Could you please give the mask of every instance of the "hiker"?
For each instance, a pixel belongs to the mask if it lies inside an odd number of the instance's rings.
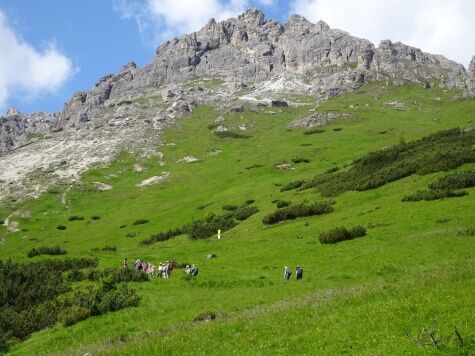
[[[128,260],[126,257],[123,262],[123,268],[127,269],[128,267]]]
[[[196,266],[193,264],[191,268],[191,274],[194,278],[195,277],[197,276],[199,271],[197,266]]]
[[[289,266],[285,266],[284,273],[284,279],[287,281],[289,281],[290,277],[292,272],[291,271],[288,267]]]
[[[301,280],[303,276],[303,269],[299,266],[297,266],[296,269],[296,278],[297,280]]]
[[[158,273],[161,278],[164,278],[164,273],[165,269],[163,264],[160,261],[158,268]]]
[[[186,264],[185,271],[186,276],[190,276],[191,274],[191,268],[188,264],[187,266]]]
[[[174,263],[169,261],[167,261],[167,267],[166,271],[167,273],[167,277],[168,279],[171,275],[171,273],[174,267]]]
[[[134,267],[136,270],[140,270],[141,266],[141,262],[140,260],[136,260],[135,265],[134,263]]]
[[[147,271],[147,274],[153,277],[154,275],[155,270],[155,266],[154,265],[150,263]]]

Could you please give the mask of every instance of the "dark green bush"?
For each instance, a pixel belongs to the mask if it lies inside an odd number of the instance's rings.
[[[252,136],[242,134],[238,132],[230,131],[215,131],[214,134],[215,135],[220,138],[232,138],[247,139],[251,137]]]
[[[468,169],[452,173],[439,178],[438,180],[433,183],[429,184],[429,189],[434,190],[455,190],[459,189],[475,187],[475,169]]]
[[[101,218],[101,217],[97,215],[95,215],[91,216],[91,219],[94,220],[100,220]]]
[[[152,235],[148,238],[141,241],[141,245],[146,245],[151,244],[157,242],[166,241],[174,237],[181,235],[185,233],[183,229],[184,228],[179,228],[175,229],[170,229],[164,232]]]
[[[264,224],[275,224],[281,221],[292,220],[301,217],[320,215],[332,212],[333,208],[330,203],[324,202],[326,203],[316,203],[310,204],[300,203],[285,207],[265,216],[262,220]]]
[[[341,241],[350,240],[359,237],[366,236],[366,229],[362,226],[356,226],[351,228],[339,227],[330,230],[326,232],[319,233],[319,239],[320,243],[325,244],[333,244]]]
[[[239,208],[233,212],[229,214],[229,217],[236,219],[236,220],[243,221],[247,219],[251,216],[258,212],[260,210],[256,207],[245,206]]]
[[[29,251],[28,250],[27,256],[30,258],[41,255],[66,255],[67,251],[63,248],[59,246],[54,246],[56,247],[42,247],[34,248]]]
[[[252,199],[248,199],[250,200],[246,200],[243,204],[242,206],[244,206],[242,207],[248,206],[254,203],[256,201]]]
[[[325,132],[325,130],[320,128],[310,128],[312,129],[308,129],[304,131],[304,135],[309,135],[314,134],[321,133]]]
[[[116,252],[117,248],[116,246],[112,245],[106,245],[106,246],[99,248],[100,247],[92,248],[91,247],[91,251],[96,252],[100,251],[109,252]]]
[[[84,220],[84,217],[82,216],[71,216],[67,219],[70,221],[80,221]]]
[[[66,230],[66,226],[62,225],[58,225],[56,228],[59,230]]]
[[[279,208],[283,208],[288,206],[291,205],[291,202],[283,200],[278,200],[274,203],[276,203],[276,207]]]
[[[296,157],[291,159],[293,163],[297,164],[300,163],[309,163],[310,161],[309,159],[300,157]]]
[[[297,180],[299,181],[290,182],[283,186],[280,190],[281,192],[291,190],[296,189],[302,186],[305,182],[304,180]]]
[[[138,219],[134,221],[132,225],[140,225],[149,223],[149,220],[145,219]]]
[[[77,305],[73,305],[64,309],[59,313],[58,317],[58,321],[62,323],[66,327],[73,325],[80,321],[87,319],[91,314],[91,310]]]
[[[343,129],[341,128],[333,128],[333,131],[340,131]]]
[[[414,194],[405,196],[401,201],[411,202],[415,202],[423,200],[429,201],[443,199],[448,198],[461,197],[469,194],[464,191],[459,192],[455,192],[448,190],[426,190],[424,191],[419,191]]]
[[[224,205],[223,204],[222,209],[228,211],[233,211],[238,209],[239,207],[236,205],[230,204],[226,204],[228,205]]]
[[[206,239],[216,234],[218,229],[225,231],[230,229],[236,226],[237,222],[232,218],[211,214],[203,219],[194,221],[190,223],[185,226],[185,230],[188,235],[190,239],[194,240],[199,239]]]
[[[351,168],[347,171],[332,173],[324,173],[316,176],[312,179],[294,187],[290,184],[288,189],[307,189],[316,187],[324,196],[335,196],[350,190],[362,191],[379,187],[383,185],[414,174],[423,175],[440,171],[445,171],[456,168],[465,163],[475,162],[475,150],[471,149],[475,142],[475,130],[463,130],[456,128],[450,130],[442,131],[416,141],[407,143],[403,142],[387,149],[370,153],[354,161]]]
[[[81,281],[87,278],[84,272],[78,269],[73,269],[68,272],[67,277],[68,280],[73,282],[80,281]]]

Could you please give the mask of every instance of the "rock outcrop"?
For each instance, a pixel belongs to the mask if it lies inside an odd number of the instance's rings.
[[[468,73],[467,86],[469,94],[469,95],[474,96],[475,96],[475,56],[473,56],[469,66]]]
[[[57,121],[59,120],[59,114],[54,114],[38,113],[25,115],[21,113],[15,108],[11,107],[4,116],[0,116],[0,156],[12,150],[25,145],[37,139],[49,134]]]

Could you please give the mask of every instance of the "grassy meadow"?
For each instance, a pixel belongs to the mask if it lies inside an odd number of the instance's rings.
[[[263,217],[277,210],[276,200],[311,203],[329,201],[316,189],[281,191],[281,187],[292,181],[306,180],[335,167],[345,170],[357,159],[367,154],[451,128],[474,129],[475,100],[456,99],[454,91],[414,86],[389,87],[374,84],[323,103],[285,108],[260,108],[239,113],[216,112],[211,106],[199,106],[186,118],[167,130],[155,156],[139,157],[123,151],[108,167],[97,167],[84,173],[80,185],[55,187],[37,199],[24,202],[4,202],[0,207],[0,221],[8,217],[19,222],[21,232],[9,233],[1,226],[0,258],[25,263],[51,258],[79,257],[99,259],[99,268],[120,267],[123,259],[149,261],[156,265],[167,260],[196,264],[200,270],[198,278],[187,280],[182,270],[175,270],[170,279],[153,278],[148,282],[130,284],[141,298],[140,306],[92,317],[68,327],[58,324],[33,334],[24,341],[12,342],[10,352],[14,355],[49,354],[66,355],[103,354],[381,354],[474,354],[475,348],[475,189],[468,187],[466,196],[429,201],[403,202],[405,196],[424,189],[448,172],[413,175],[364,191],[348,191],[332,198],[333,212],[268,225],[262,224]],[[251,199],[260,211],[217,237],[192,241],[183,234],[167,241],[144,245],[140,242],[156,233],[179,227],[212,214],[224,215],[223,205],[241,205]],[[313,111],[347,113],[352,117],[322,126],[323,132],[304,135],[305,129],[290,128],[291,122]],[[319,243],[318,234],[336,227],[350,227],[365,226],[366,236],[329,245]],[[210,130],[219,114],[225,118],[222,125],[246,138],[220,138]],[[26,257],[31,248],[61,246],[67,255]],[[160,184],[138,187],[141,181],[166,172],[170,174]],[[217,319],[207,322],[194,322],[194,318],[205,312],[214,313]],[[288,284],[283,279],[284,266],[289,266],[294,272]],[[303,266],[304,280],[295,280],[295,266]],[[111,185],[112,190],[98,191],[95,181]],[[405,110],[398,110],[387,103],[394,101],[404,102]],[[453,171],[475,168],[473,162],[464,164]],[[185,156],[197,157],[195,162],[179,162]],[[83,288],[84,282],[72,282],[73,290]],[[277,169],[276,165],[289,163],[293,169]],[[116,246],[116,251],[100,251],[106,246]],[[133,225],[138,219],[147,219],[148,223]],[[83,220],[70,220],[70,216],[81,216]],[[215,254],[216,258],[206,259],[207,254]]]

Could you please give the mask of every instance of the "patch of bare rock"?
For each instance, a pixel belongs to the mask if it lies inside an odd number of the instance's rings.
[[[165,179],[169,177],[170,173],[170,172],[165,171],[167,172],[164,172],[158,176],[154,176],[144,180],[140,183],[136,185],[139,187],[142,187],[147,186],[154,185],[162,183]]]

